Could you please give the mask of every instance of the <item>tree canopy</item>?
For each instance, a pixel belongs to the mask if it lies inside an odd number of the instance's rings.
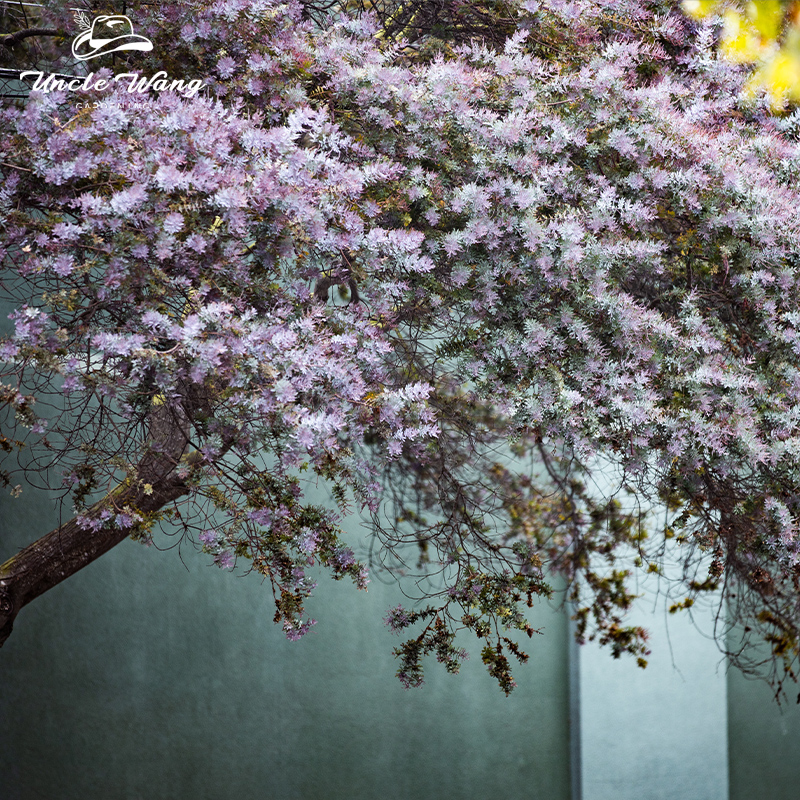
[[[13,333],[1,341],[4,484],[18,492],[20,475],[62,490],[76,517],[0,567],[0,625],[6,638],[22,606],[129,535],[145,540],[166,521],[225,568],[245,564],[265,577],[274,592],[277,621],[294,640],[313,625],[304,608],[318,567],[365,588],[370,567],[416,582],[425,601],[389,610],[386,623],[408,637],[397,649],[404,685],[419,685],[427,653],[455,672],[465,652],[454,636],[463,628],[477,636],[487,668],[507,693],[513,686],[509,658],[526,659],[511,631],[533,634],[524,608],[550,593],[553,580],[566,581],[581,641],[592,636],[646,665],[646,631],[626,622],[637,569],[656,574],[676,558],[683,577],[670,579],[671,611],[688,611],[701,595],[722,607],[718,641],[743,668],[757,668],[766,639],[768,677],[793,676],[799,635],[800,257],[798,112],[774,116],[772,95],[742,96],[750,69],[717,56],[714,24],[694,22],[672,4],[634,0],[543,0],[362,5],[239,0],[197,1],[163,6],[129,3],[125,12],[154,48],[68,63],[69,40],[81,30],[64,10],[45,8],[52,71],[82,78],[47,82],[33,38],[15,41],[13,49],[31,47],[27,100],[7,100],[0,113],[2,292],[13,305]],[[341,520],[361,510],[375,543],[360,561],[341,536]],[[307,499],[321,485],[331,492],[330,508]]]

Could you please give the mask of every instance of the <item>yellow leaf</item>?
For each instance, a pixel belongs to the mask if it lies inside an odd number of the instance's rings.
[[[684,0],[682,6],[685,12],[690,16],[696,19],[702,19],[712,14],[717,8],[719,4],[718,0]]]
[[[784,15],[783,4],[778,0],[757,0],[757,2],[750,2],[747,7],[747,16],[755,28],[766,41],[774,41],[779,35]]]
[[[759,67],[747,83],[745,90],[751,96],[761,89],[766,90],[774,109],[779,110],[783,108],[787,99],[800,99],[800,53],[789,51],[784,48],[776,53]]]
[[[720,48],[721,55],[736,63],[750,63],[759,59],[764,51],[761,38],[757,31],[750,22],[743,18],[739,12],[728,8],[723,15],[724,23]]]

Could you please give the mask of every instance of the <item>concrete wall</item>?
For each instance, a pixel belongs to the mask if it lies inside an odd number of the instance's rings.
[[[573,665],[579,690],[577,697],[580,731],[579,776],[582,800],[728,800],[726,673],[715,643],[684,616],[665,614],[663,598],[655,596],[656,585],[641,586],[643,595],[631,620],[646,627],[651,634],[649,664],[643,671],[630,656],[612,660],[609,650],[591,643],[576,650]]]
[[[405,691],[394,676],[396,666],[390,651],[397,642],[380,620],[399,595],[375,580],[366,595],[343,583],[323,582],[312,612],[319,624],[303,641],[288,643],[271,621],[270,591],[253,576],[241,579],[207,564],[209,559],[190,550],[162,552],[128,541],[21,611],[11,638],[0,652],[0,797],[4,800],[161,800],[236,798],[240,800],[407,800],[425,798],[566,800],[570,793],[566,616],[543,609],[534,619],[546,632],[533,640],[531,662],[518,670],[519,687],[508,699],[499,691],[475,652],[460,676],[447,675],[433,663],[423,689]],[[30,492],[18,499],[0,498],[0,561],[52,527],[57,519],[45,494]]]
[[[800,706],[776,707],[769,688],[726,670],[700,609],[700,632],[685,615],[669,616],[649,586],[633,618],[651,631],[653,652],[646,671],[592,644],[580,649],[569,644],[566,615],[542,607],[532,620],[546,632],[532,641],[530,665],[516,669],[519,688],[506,699],[487,675],[476,652],[460,676],[448,676],[431,663],[424,689],[405,692],[395,678],[391,649],[397,642],[381,624],[385,609],[402,599],[394,589],[374,580],[367,594],[355,592],[349,584],[323,581],[312,613],[320,623],[303,641],[288,643],[273,624],[269,592],[256,578],[223,573],[191,549],[160,552],[128,541],[22,611],[10,641],[0,652],[0,796],[1,800],[143,798],[273,798],[277,800],[462,798],[563,799],[610,800],[792,800],[800,796]],[[45,493],[28,491],[20,499],[0,496],[0,560],[57,524],[54,505]]]
[[[796,800],[800,795],[800,707],[797,702],[800,685],[786,684],[786,696],[780,707],[776,704],[773,691],[765,683],[747,679],[738,671],[731,670],[728,677],[728,695],[730,800]]]

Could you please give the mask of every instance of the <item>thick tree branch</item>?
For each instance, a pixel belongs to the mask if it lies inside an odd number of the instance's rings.
[[[39,539],[0,566],[0,648],[11,633],[14,620],[22,607],[113,548],[133,532],[131,528],[120,528],[113,524],[104,524],[94,530],[73,519]],[[151,443],[137,470],[138,480],[123,484],[93,506],[85,516],[97,520],[103,511],[122,511],[127,507],[145,515],[154,513],[189,491],[186,477],[178,477],[176,469],[179,463],[190,468],[197,466],[204,460],[199,450],[183,456],[189,440],[188,419],[182,407],[170,407],[163,403],[153,405],[149,417]]]
[[[7,34],[0,36],[0,45],[10,48],[27,38],[37,36],[56,36],[59,34],[58,30],[51,28],[27,28],[11,34]]]
[[[73,518],[27,547],[0,567],[0,647],[10,635],[15,617],[24,606],[99,557],[131,535],[131,529],[121,529],[112,525],[104,525],[96,530],[85,529]],[[144,514],[153,513],[168,503],[187,493],[188,489],[185,481],[173,477],[147,495],[142,488],[133,486],[121,488],[95,505],[89,516],[97,516],[103,509],[131,507]]]

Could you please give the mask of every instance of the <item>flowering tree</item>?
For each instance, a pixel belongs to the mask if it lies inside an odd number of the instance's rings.
[[[659,2],[530,0],[499,5],[421,3],[411,17],[403,5],[359,8],[258,0],[198,0],[164,7],[131,4],[126,11],[154,49],[99,58],[73,83],[36,80],[27,102],[5,104],[0,119],[3,292],[13,303],[13,332],[2,341],[5,483],[15,493],[20,470],[62,489],[76,516],[0,567],[0,627],[5,640],[21,607],[128,536],[146,540],[161,521],[174,524],[224,568],[245,563],[269,579],[279,622],[291,640],[307,632],[313,566],[366,587],[367,570],[340,535],[341,518],[359,508],[372,525],[374,567],[417,578],[425,603],[388,611],[387,624],[410,637],[396,649],[405,686],[422,682],[422,656],[432,653],[453,672],[466,653],[454,641],[459,628],[478,636],[485,665],[507,693],[513,686],[508,655],[527,659],[510,630],[534,634],[523,613],[558,575],[568,584],[581,640],[593,637],[646,663],[646,631],[626,623],[636,568],[658,573],[671,552],[683,566],[670,611],[689,609],[701,594],[726,604],[728,624],[745,623],[733,658],[751,668],[750,639],[770,642],[774,677],[791,674],[798,647],[798,467],[800,463],[800,327],[797,115],[771,118],[768,100],[740,108],[744,70],[716,57],[714,33]],[[53,9],[47,25],[56,46],[76,25]],[[309,487],[327,486],[334,501],[325,508],[307,499]],[[475,39],[493,13],[502,23],[503,36]]]

